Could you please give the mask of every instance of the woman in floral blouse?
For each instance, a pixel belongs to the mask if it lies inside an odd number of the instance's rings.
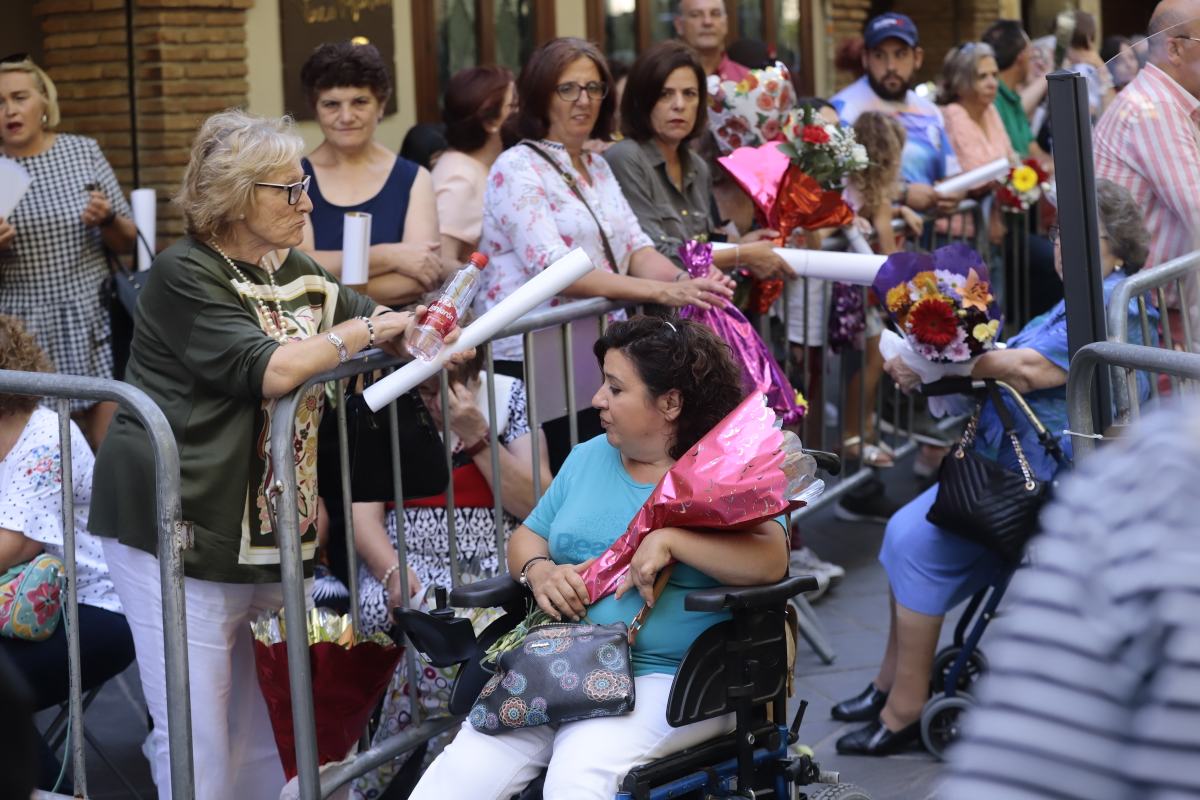
[[[694,280],[654,249],[652,240],[644,233],[604,158],[583,151],[587,139],[608,137],[616,102],[609,91],[612,81],[604,57],[591,43],[575,38],[559,38],[534,51],[518,78],[519,110],[506,121],[520,143],[504,152],[491,168],[486,189],[481,248],[491,258],[475,308],[478,313],[485,312],[547,266],[576,247],[582,247],[597,268],[544,306],[549,307],[578,298],[598,297],[679,307],[691,304],[706,308],[733,295],[724,278]],[[497,341],[494,352],[499,372],[520,373],[523,354],[519,336]]]

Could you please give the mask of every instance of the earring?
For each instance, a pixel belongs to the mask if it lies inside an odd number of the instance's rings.
[[[43,126],[47,125],[48,123],[48,116],[45,112],[41,117],[41,122]]]

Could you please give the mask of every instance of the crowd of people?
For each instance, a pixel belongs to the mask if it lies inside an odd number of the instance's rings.
[[[843,47],[856,80],[829,98],[797,98],[788,77],[754,42],[726,48],[728,21],[722,0],[678,0],[674,39],[652,44],[631,64],[611,64],[592,42],[560,37],[537,48],[518,72],[487,65],[459,71],[445,85],[442,124],[416,126],[398,153],[377,132],[393,87],[389,68],[373,45],[339,42],[317,47],[299,74],[323,139],[308,153],[292,122],[231,110],[212,115],[198,130],[176,199],[187,233],[158,254],[139,301],[125,379],[163,409],[179,446],[183,512],[196,537],[183,556],[197,798],[275,797],[285,781],[255,669],[249,621],[283,604],[270,487],[278,470],[296,468],[302,553],[336,583],[355,569],[364,631],[387,631],[394,607],[428,607],[434,587],[509,571],[552,618],[630,620],[642,602],[637,590],[585,608],[579,569],[614,540],[672,463],[743,398],[747,386],[728,346],[704,325],[676,317],[673,309],[718,309],[771,282],[782,282],[790,382],[810,399],[803,437],[823,441],[834,415],[845,420],[833,449],[871,474],[837,501],[839,518],[887,524],[880,556],[890,584],[889,639],[877,675],[862,693],[833,706],[834,719],[866,723],[837,741],[840,753],[880,756],[901,751],[915,742],[943,617],[1005,568],[996,555],[927,521],[938,464],[956,437],[923,418],[914,470],[928,488],[902,506],[888,495],[878,472],[898,465],[873,400],[885,378],[910,393],[922,380],[903,360],[880,354],[886,311],[873,299],[861,310],[841,407],[825,405],[841,288],[798,277],[776,246],[819,248],[833,230],[782,233],[767,226],[720,160],[742,146],[770,143],[796,108],[853,130],[870,163],[844,186],[855,222],[882,255],[973,236],[1002,296],[1006,236],[1013,225],[1029,231],[1029,320],[970,372],[1014,386],[1051,431],[1065,431],[1068,346],[1058,227],[1048,202],[1018,214],[1000,212],[995,183],[956,193],[937,190],[943,180],[1000,158],[1054,171],[1044,75],[1061,65],[1085,76],[1093,118],[1104,299],[1125,276],[1200,248],[1194,198],[1200,187],[1200,0],[1161,0],[1144,42],[1098,41],[1095,19],[1072,11],[1065,49],[1029,36],[1019,21],[1002,20],[945,54],[934,85],[920,83],[928,57],[912,19],[890,11],[865,21],[861,38]],[[354,564],[347,564],[340,484],[316,478],[333,418],[318,385],[298,405],[295,452],[281,459],[268,444],[276,400],[360,352],[377,346],[394,353],[434,292],[476,250],[489,258],[472,311],[483,314],[575,247],[596,267],[538,310],[598,297],[651,308],[652,315],[615,314],[594,348],[604,382],[579,416],[531,424],[521,337],[496,340],[490,377],[480,353],[464,353],[416,393],[438,430],[447,429],[455,507],[449,520],[443,498],[352,499]],[[124,192],[95,140],[62,132],[54,81],[28,58],[0,62],[0,150],[34,177],[29,191],[0,227],[0,368],[114,377],[112,330],[101,290],[112,259],[130,250],[137,236]],[[668,688],[685,649],[715,618],[682,611],[685,591],[706,585],[771,583],[790,571],[816,575],[822,592],[846,573],[807,548],[801,531],[783,518],[726,538],[664,528],[637,552],[646,575],[680,561],[631,655],[638,699],[635,714],[489,736],[466,726],[427,768],[412,797],[509,797],[546,770],[545,797],[610,797],[629,768],[729,728],[725,718],[672,730],[663,719]],[[141,423],[112,403],[73,402],[72,447],[83,688],[98,686],[135,660],[153,725],[145,750],[161,797],[170,797],[167,703],[153,454]],[[10,572],[63,549],[56,417],[31,399],[0,395],[0,570]],[[33,686],[39,709],[65,700],[66,632],[35,641],[0,636],[0,649]],[[993,408],[981,414],[974,432],[979,450],[1008,470],[1027,456],[1038,480],[1060,472],[1020,413],[1014,440]],[[343,283],[343,215],[372,214],[366,283]],[[384,696],[377,741],[410,724],[412,692],[401,669]],[[1179,305],[1150,311],[1166,330],[1200,332],[1200,281],[1189,279]],[[734,132],[713,109],[730,96],[750,97],[761,113]],[[704,274],[692,274],[681,248],[691,241],[727,241]],[[358,796],[381,797],[403,760],[359,780]],[[428,669],[419,692],[436,712],[447,677]],[[59,765],[43,751],[40,784],[50,789]],[[957,210],[966,199],[980,201],[979,229]],[[503,505],[501,553],[492,508],[495,487]],[[401,576],[396,546],[406,548],[408,570]],[[492,454],[491,403],[500,452]],[[1143,331],[1133,304],[1130,331]]]

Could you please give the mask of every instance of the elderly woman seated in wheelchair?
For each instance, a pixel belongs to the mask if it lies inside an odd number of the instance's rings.
[[[747,706],[729,705],[724,681],[711,711],[679,708],[671,683],[691,645],[713,626],[735,617],[711,651],[719,654],[704,676],[714,683],[730,659],[728,643],[765,620],[773,639],[770,652],[782,654],[785,599],[809,587],[810,578],[785,578],[788,568],[787,529],[775,519],[741,532],[705,533],[669,528],[651,532],[637,549],[628,578],[617,593],[590,605],[580,570],[620,536],[665,472],[695,442],[738,405],[744,396],[740,373],[725,344],[703,326],[687,321],[639,317],[613,324],[594,346],[604,380],[593,399],[606,433],[576,447],[531,515],[512,535],[508,548],[509,573],[529,590],[538,607],[553,619],[605,624],[632,621],[646,599],[653,597],[656,578],[670,562],[677,562],[629,653],[636,701],[628,714],[507,730],[491,736],[465,722],[452,743],[432,763],[412,793],[411,798],[507,798],[520,794],[545,770],[544,798],[613,798],[633,768],[712,740],[749,720]],[[501,579],[458,587],[450,597],[453,604],[505,605],[520,617],[525,603],[510,578]],[[746,703],[775,704],[774,731],[782,731],[784,741],[772,761],[786,755],[787,731],[779,722],[785,711],[786,656],[779,657],[748,683],[772,685],[762,696],[747,692]],[[432,620],[413,612],[399,611],[396,618],[417,646],[436,662]],[[460,653],[441,658],[464,663],[457,683],[472,683],[464,676],[480,667]],[[479,692],[482,680],[463,690],[471,696],[456,710],[461,714]],[[470,647],[485,647],[497,636],[489,629]],[[738,606],[754,609],[739,618]]]
[[[897,753],[921,738],[932,752],[940,757],[944,744],[930,718],[934,703],[927,704],[933,672],[936,691],[947,667],[955,670],[948,696],[967,685],[963,668],[970,653],[952,667],[940,655],[935,669],[934,657],[945,613],[975,595],[967,617],[972,617],[989,585],[992,595],[967,646],[973,648],[1006,586],[1014,564],[993,550],[934,525],[925,518],[939,493],[936,483],[897,512],[888,523],[879,558],[888,574],[891,592],[890,629],[884,658],[876,677],[860,695],[833,706],[833,719],[869,723],[837,740],[839,753],[879,756]],[[1069,364],[1065,304],[1061,301],[1048,312],[1032,320],[1001,349],[987,352],[976,361],[970,379],[1000,381],[1013,391],[1002,401],[1033,476],[1040,481],[1051,480],[1062,465],[1061,452],[1069,453],[1069,442],[1058,433],[1067,428],[1065,387]],[[1097,183],[1105,303],[1118,282],[1144,264],[1149,237],[1130,192],[1104,179]],[[1020,469],[1019,459],[993,400],[982,404],[975,435],[975,452],[1014,472]],[[918,390],[922,381],[898,357],[885,363],[885,369],[906,393]],[[1056,229],[1051,231],[1057,270],[1061,278],[1063,267]],[[1136,302],[1130,302],[1131,332],[1139,331]],[[1145,374],[1137,376],[1142,395],[1149,394]],[[966,619],[955,636],[960,647]],[[1035,418],[1045,427],[1039,438]],[[955,713],[970,701],[964,697]],[[1021,408],[1020,395],[1029,409]]]

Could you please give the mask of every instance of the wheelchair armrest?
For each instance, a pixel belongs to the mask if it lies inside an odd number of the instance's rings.
[[[527,591],[506,572],[483,580],[459,585],[450,592],[449,601],[451,606],[461,608],[479,608],[502,607],[523,599]]]
[[[791,576],[773,584],[750,586],[721,586],[693,591],[687,594],[684,605],[686,610],[707,612],[724,610],[762,608],[777,606],[799,593],[816,589],[818,585],[816,578],[811,576]]]
[[[395,608],[392,612],[394,624],[390,632],[391,637],[399,644],[403,642],[402,635],[407,635],[415,648],[426,656],[435,667],[448,667],[468,660],[478,652],[477,640],[470,619],[453,617],[450,613],[435,615],[406,608]]]

